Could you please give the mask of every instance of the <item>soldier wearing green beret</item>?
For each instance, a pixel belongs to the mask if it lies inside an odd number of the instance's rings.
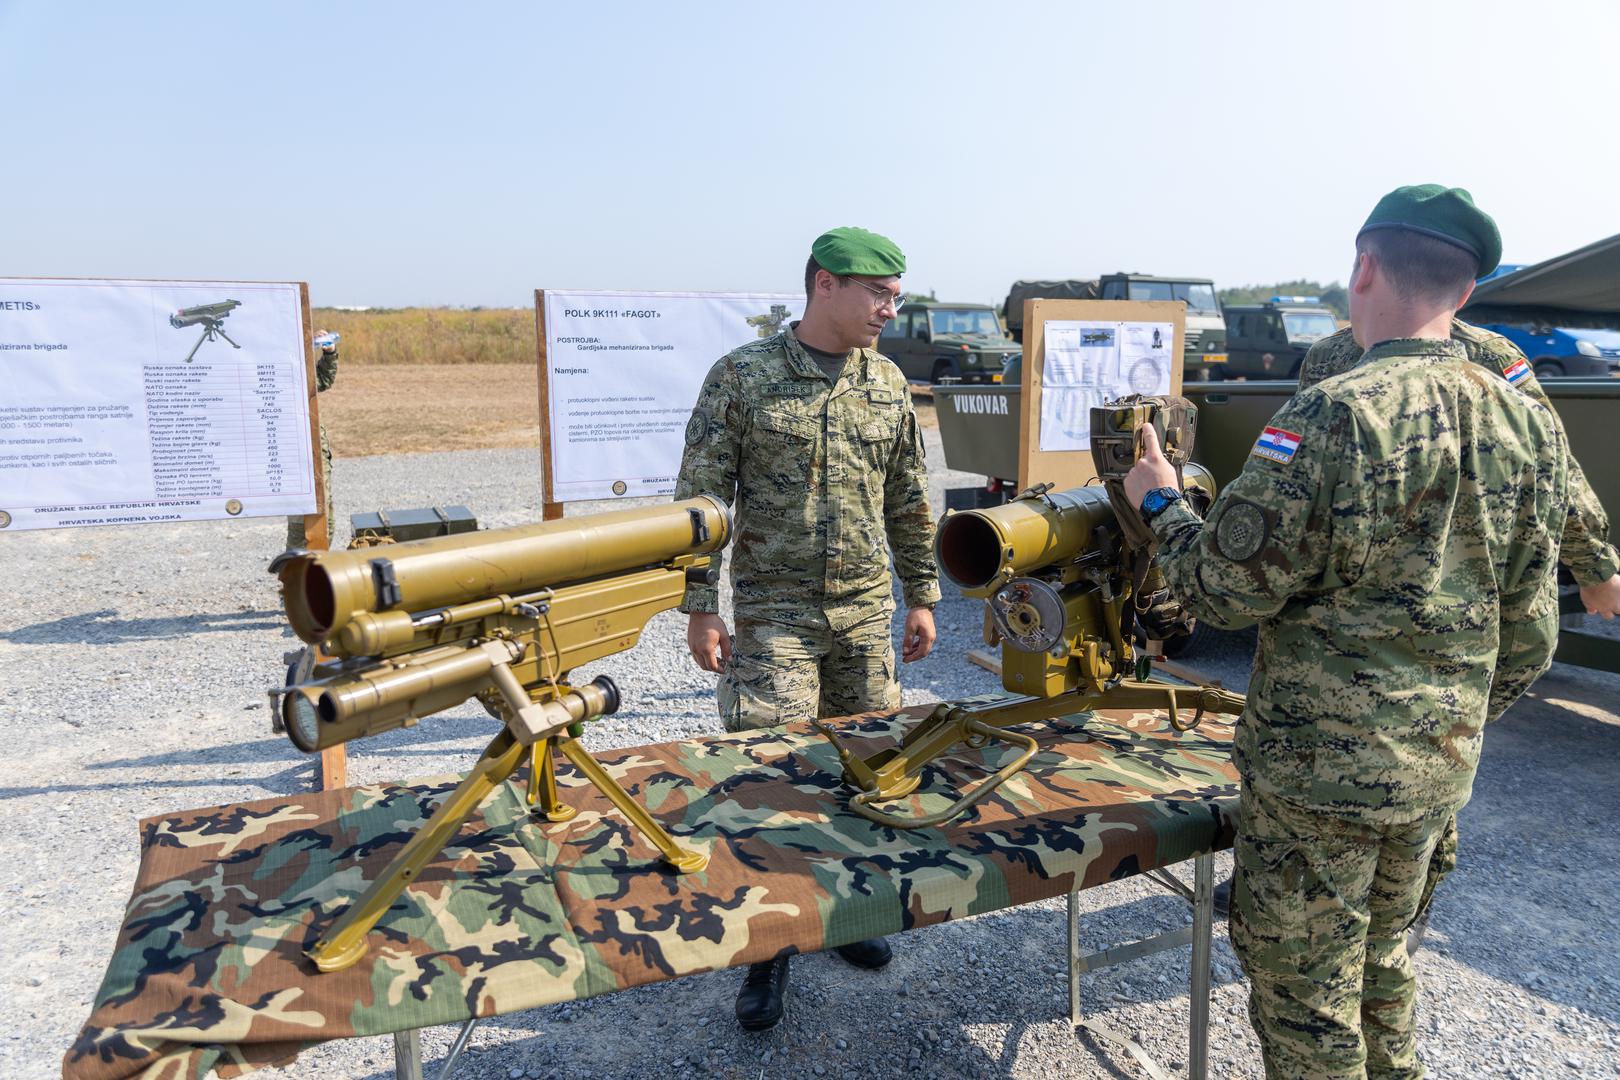
[[[1555,567],[1571,503],[1568,445],[1550,408],[1475,362],[1451,335],[1455,312],[1501,255],[1496,226],[1462,190],[1425,185],[1398,189],[1380,201],[1357,238],[1350,294],[1352,336],[1365,353],[1353,368],[1301,391],[1272,418],[1241,475],[1221,492],[1204,522],[1187,509],[1152,434],[1125,486],[1161,542],[1164,571],[1179,599],[1198,617],[1220,627],[1260,626],[1251,693],[1233,741],[1241,783],[1229,932],[1251,984],[1250,1019],[1258,1034],[1268,1077],[1421,1077],[1412,1022],[1416,986],[1404,936],[1426,900],[1428,870],[1450,822],[1471,793],[1484,728],[1525,691],[1549,664],[1559,630]]]
[[[736,634],[732,637],[719,613],[715,587],[689,584],[681,609],[689,614],[688,643],[697,665],[721,676],[716,696],[722,722],[732,732],[796,721],[898,708],[901,702],[890,630],[894,606],[888,554],[891,550],[908,610],[903,629],[903,661],[922,659],[936,638],[931,608],[939,599],[922,439],[905,379],[896,365],[869,346],[900,307],[904,256],[892,241],[861,228],[837,228],[815,240],[805,271],[807,304],[803,318],[770,337],[739,347],[714,365],[705,380],[687,428],[676,499],[712,494],[733,505],[737,525],[730,555]],[[748,1030],[763,1030],[779,1022],[785,999],[788,957],[752,966],[737,999],[737,1019]],[[839,955],[860,967],[881,967],[890,959],[889,945],[880,938],[838,948]]]

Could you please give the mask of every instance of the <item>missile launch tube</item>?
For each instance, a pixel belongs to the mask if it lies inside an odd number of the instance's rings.
[[[947,514],[936,534],[936,555],[943,574],[970,595],[983,595],[1015,577],[1080,556],[1090,544],[1095,528],[1115,519],[1105,486],[1096,484],[1031,498],[1018,499],[998,507]],[[1214,482],[1205,467],[1191,462],[1184,467],[1184,484],[1214,491]]]
[[[681,556],[717,552],[729,541],[732,525],[729,507],[716,497],[702,496],[680,502],[358,550],[325,552],[288,560],[280,569],[284,603],[291,626],[303,641],[313,644],[328,641],[358,615],[396,609],[417,612],[482,598],[534,590],[656,564]]]

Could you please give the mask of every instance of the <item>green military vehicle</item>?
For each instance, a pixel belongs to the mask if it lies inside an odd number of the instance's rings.
[[[1260,305],[1226,305],[1224,309],[1227,361],[1212,372],[1215,378],[1278,379],[1297,379],[1301,364],[1311,345],[1337,330],[1336,314],[1313,297],[1288,297],[1277,296]]]
[[[949,380],[970,384],[999,382],[1006,360],[1020,352],[1020,346],[1008,340],[992,305],[908,300],[895,319],[889,321],[878,340],[878,350],[896,363],[909,381],[933,383]]]
[[[1095,280],[1015,281],[1002,308],[1009,334],[1021,344],[1024,302],[1033,299],[1087,299],[1149,301],[1181,301],[1186,304],[1183,380],[1188,382],[1205,381],[1227,360],[1227,334],[1214,284],[1211,279],[1168,277],[1119,272]]]

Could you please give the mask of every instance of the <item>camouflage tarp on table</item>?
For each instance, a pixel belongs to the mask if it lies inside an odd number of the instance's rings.
[[[64,1061],[65,1077],[202,1077],[212,1068],[225,1075],[285,1060],[316,1041],[450,1023],[597,995],[641,984],[827,947],[1041,899],[1139,873],[1229,845],[1237,788],[1229,757],[1231,726],[1207,720],[1195,733],[1175,734],[1158,713],[1115,713],[1027,728],[1042,744],[1030,766],[971,814],[946,828],[909,832],[880,828],[846,810],[834,751],[816,734],[797,726],[614,751],[600,756],[605,767],[684,842],[712,855],[704,872],[677,876],[569,766],[558,767],[564,798],[581,812],[565,824],[536,823],[523,812],[521,789],[510,783],[495,794],[372,932],[368,955],[347,971],[319,975],[302,953],[343,904],[357,896],[456,781],[362,787],[171,814],[142,822],[142,866],[93,1014]],[[913,808],[941,809],[948,785],[977,781],[1000,757],[966,751],[930,771]],[[898,721],[876,715],[847,722],[862,753],[893,744]]]

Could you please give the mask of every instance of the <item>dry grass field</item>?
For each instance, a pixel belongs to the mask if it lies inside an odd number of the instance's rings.
[[[336,457],[471,449],[539,446],[537,353],[532,309],[463,310],[423,308],[359,311],[316,308],[312,313],[316,328],[342,334],[339,375],[336,384],[319,398],[320,412]],[[931,398],[917,398],[919,418],[926,425],[935,422]]]
[[[354,311],[315,307],[312,316],[316,329],[340,332],[343,361],[349,367],[404,364],[409,365],[512,364],[534,366],[537,356],[534,309],[481,309],[415,308]]]
[[[346,338],[337,384],[319,397],[320,412],[336,457],[491,448],[534,447],[539,445],[537,367],[532,355],[527,364],[497,363],[425,365],[348,363]]]

